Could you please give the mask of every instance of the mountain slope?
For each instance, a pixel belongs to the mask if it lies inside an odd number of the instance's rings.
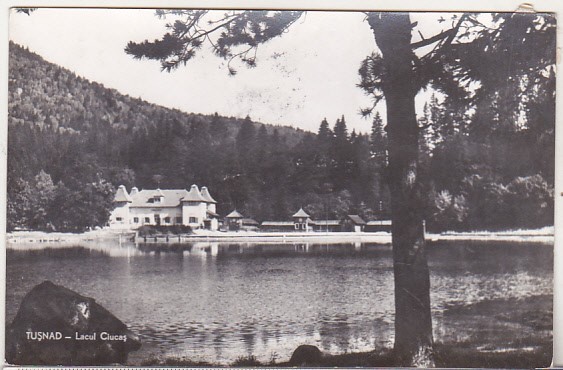
[[[164,121],[175,120],[188,127],[195,120],[210,124],[217,121],[217,117],[206,115],[182,112],[176,109],[170,109],[119,93],[114,89],[109,89],[98,83],[89,81],[66,69],[46,61],[38,55],[14,43],[10,43],[9,72],[9,124],[20,124],[24,123],[61,132],[68,131],[81,131],[104,127],[126,130],[130,132],[155,126]],[[304,137],[305,131],[289,127],[266,125],[267,133],[272,133],[274,129],[292,145],[296,144]],[[229,128],[228,135],[234,137],[244,120],[236,118],[219,117]],[[256,129],[262,124],[256,122]]]

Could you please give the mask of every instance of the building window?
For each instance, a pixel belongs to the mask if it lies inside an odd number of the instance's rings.
[[[195,217],[189,217],[189,223],[198,223],[198,219]]]
[[[116,221],[119,222],[123,221],[123,218],[121,217],[116,217]]]
[[[164,223],[169,224],[170,222],[170,217],[165,217],[164,219]]]
[[[139,218],[138,217],[134,217],[133,220],[134,223],[139,223]]]
[[[145,217],[144,220],[145,223],[150,223],[150,218],[149,217]]]
[[[176,224],[181,224],[182,222],[182,217],[176,217]]]
[[[296,223],[295,222],[294,227],[297,231],[299,229],[299,225],[300,224]]]
[[[153,203],[159,203],[161,202],[161,198],[160,197],[156,197],[153,199]]]

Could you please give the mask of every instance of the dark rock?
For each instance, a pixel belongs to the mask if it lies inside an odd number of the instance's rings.
[[[292,355],[290,359],[289,364],[293,366],[297,366],[301,367],[306,366],[316,366],[321,365],[323,355],[321,351],[316,346],[310,345],[299,345],[295,350]]]
[[[125,363],[129,352],[139,349],[141,344],[137,335],[127,329],[126,325],[91,298],[83,296],[67,288],[45,281],[32,289],[24,298],[17,314],[13,321],[6,329],[6,361],[11,364],[32,365],[101,365]]]

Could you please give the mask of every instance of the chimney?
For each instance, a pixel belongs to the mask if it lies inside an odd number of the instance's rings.
[[[130,195],[132,196],[138,193],[138,189],[137,187],[133,187],[131,190]]]

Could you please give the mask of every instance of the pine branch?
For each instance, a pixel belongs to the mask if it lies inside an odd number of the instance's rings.
[[[430,38],[419,41],[412,44],[411,45],[412,48],[415,49],[430,45],[445,38],[450,37],[451,33],[454,32],[454,29],[448,29],[450,30],[440,32],[440,33]]]

